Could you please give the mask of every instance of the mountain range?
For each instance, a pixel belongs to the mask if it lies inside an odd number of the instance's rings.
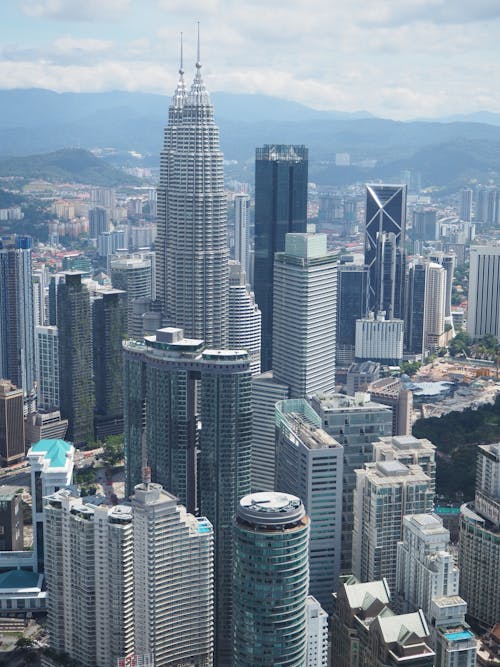
[[[251,181],[255,147],[267,143],[302,143],[309,147],[312,180],[322,184],[338,184],[378,178],[399,178],[401,169],[413,169],[421,173],[423,185],[455,187],[475,179],[485,182],[497,179],[500,172],[500,114],[484,112],[467,116],[453,116],[436,120],[403,122],[377,118],[367,112],[347,113],[332,111],[319,111],[291,101],[260,95],[240,95],[214,92],[211,96],[221,133],[221,142],[226,160],[239,162],[234,174]],[[62,148],[114,149],[116,166],[157,166],[168,111],[169,97],[161,95],[125,92],[87,93],[58,93],[40,89],[0,90],[0,157],[24,156],[55,151]],[[334,166],[335,153],[350,153],[353,163],[369,159],[377,162],[375,168]],[[130,155],[129,151],[134,151],[143,156]]]

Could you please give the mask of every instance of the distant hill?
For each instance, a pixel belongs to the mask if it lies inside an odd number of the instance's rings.
[[[137,179],[114,167],[84,149],[62,149],[51,153],[9,158],[0,161],[0,176],[10,176],[28,179],[41,179],[53,181],[68,181],[89,184],[99,186],[116,186],[139,183]]]
[[[226,159],[239,162],[230,173],[243,180],[252,180],[255,148],[266,143],[300,143],[309,147],[311,179],[321,184],[340,184],[379,178],[398,178],[402,169],[420,170],[423,185],[457,187],[473,178],[482,179],[498,178],[500,171],[500,124],[495,124],[496,114],[481,113],[465,117],[461,122],[444,120],[401,122],[374,117],[365,112],[350,114],[333,111],[318,111],[294,102],[262,95],[242,95],[215,92],[212,96],[217,121],[221,131],[221,145]],[[122,92],[60,94],[45,90],[0,90],[0,157],[24,156],[55,151],[69,146],[87,149],[111,147],[115,154],[105,158],[108,162],[118,165],[157,167],[168,110],[169,98],[162,95]],[[378,161],[375,168],[335,167],[334,158],[337,152],[350,153],[353,163],[367,158]],[[88,181],[94,177],[90,163],[86,174],[79,169],[87,168],[83,162],[67,175]],[[108,172],[102,179],[134,180],[120,173],[113,176]],[[50,173],[61,167],[64,173],[68,165],[50,164]],[[135,151],[143,157],[131,156],[128,151]]]

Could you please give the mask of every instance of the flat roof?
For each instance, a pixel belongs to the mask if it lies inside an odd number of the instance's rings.
[[[31,589],[40,588],[39,582],[41,574],[22,570],[11,570],[0,574],[0,589]]]

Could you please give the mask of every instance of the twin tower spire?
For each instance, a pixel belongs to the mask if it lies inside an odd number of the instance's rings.
[[[197,41],[197,48],[196,71],[190,90],[188,94],[184,78],[183,53],[183,32],[180,36],[180,58],[179,77],[176,89],[172,98],[172,102],[171,106],[175,109],[180,109],[186,104],[190,104],[196,106],[201,106],[210,105],[210,100],[201,75],[200,42],[200,31],[198,22]]]

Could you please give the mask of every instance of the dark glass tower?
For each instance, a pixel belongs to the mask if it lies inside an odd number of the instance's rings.
[[[77,446],[92,440],[94,433],[94,384],[92,374],[92,356],[90,296],[87,287],[82,284],[82,273],[68,270],[65,274],[65,282],[59,284],[57,292],[57,313],[59,336],[59,364],[61,416],[69,421],[67,439]]]
[[[387,317],[404,319],[404,296],[406,257],[405,249],[406,229],[406,203],[407,185],[372,184],[367,186],[365,241],[365,263],[370,269],[369,309],[377,313],[381,309],[379,305],[384,304],[384,308]],[[392,303],[387,302],[387,294],[383,293],[385,283],[379,279],[385,273],[394,275],[394,286]],[[393,268],[387,266],[389,247],[385,248],[385,243],[380,235],[391,233],[395,236],[391,239]],[[380,266],[381,262],[385,264],[384,268]]]
[[[354,362],[355,336],[356,320],[368,316],[369,274],[367,266],[351,264],[340,264],[337,268],[337,326],[336,345],[337,363],[342,366]]]
[[[285,251],[285,235],[290,232],[307,232],[307,224],[308,149],[301,145],[266,145],[256,150],[255,193],[255,238],[254,287],[255,299],[262,313],[261,371],[264,372],[272,368],[272,319],[274,266],[274,253]]]
[[[105,289],[93,303],[93,352],[95,391],[96,400],[95,411],[96,436],[101,437],[111,434],[123,433],[123,363],[122,340],[127,328],[127,309],[126,292],[114,289]]]
[[[405,327],[406,349],[409,354],[423,354],[424,349],[424,317],[425,297],[427,270],[427,264],[422,261],[416,261],[410,265],[408,277],[407,306],[407,313],[405,319]]]

